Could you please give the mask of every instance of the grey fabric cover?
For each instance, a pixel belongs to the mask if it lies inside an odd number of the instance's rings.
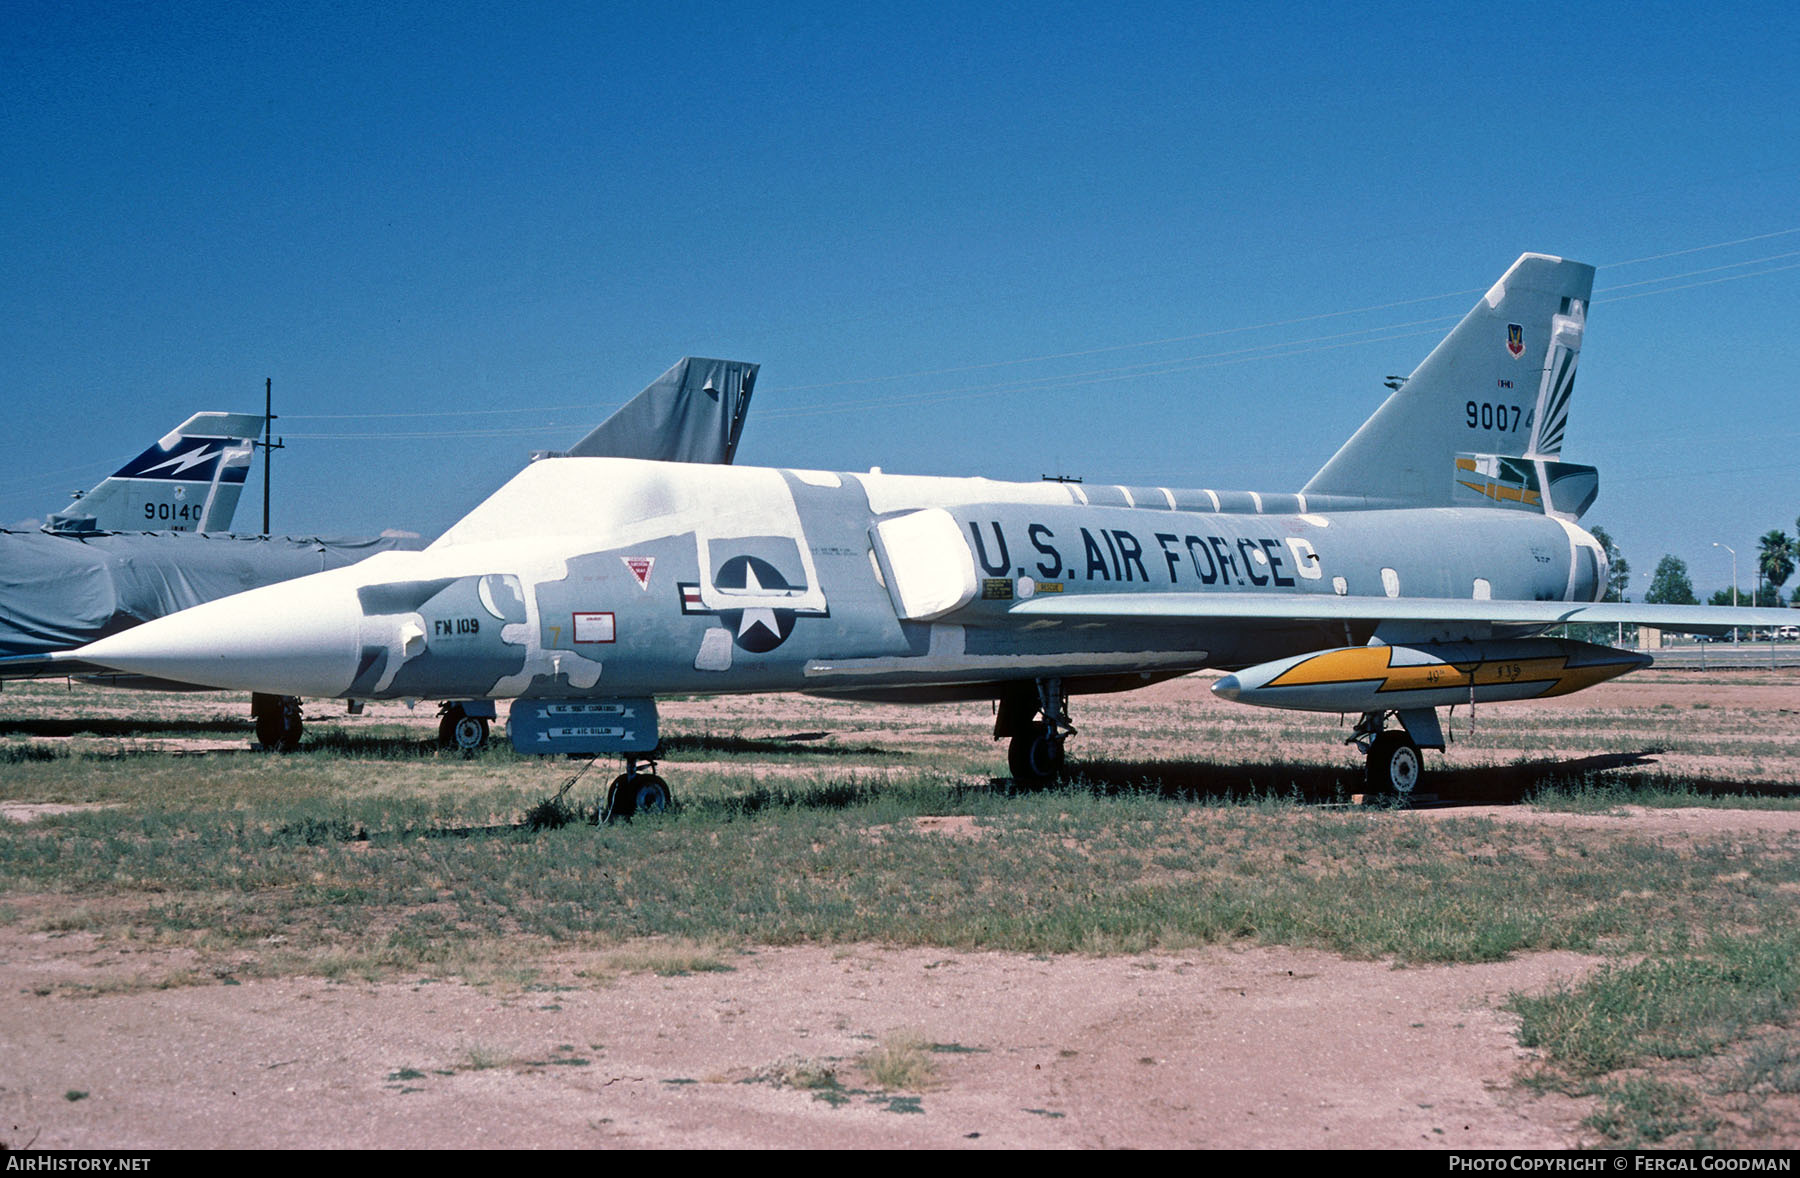
[[[571,457],[617,457],[702,463],[729,464],[735,453],[760,365],[686,356],[565,453]]]
[[[92,534],[80,536],[0,530],[0,656],[30,655],[74,648],[151,619],[233,593],[357,562],[380,551],[423,548],[421,538],[334,539],[295,537],[266,538],[182,532]]]

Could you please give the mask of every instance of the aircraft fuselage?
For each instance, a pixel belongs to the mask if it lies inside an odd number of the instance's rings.
[[[1541,514],[1462,508],[1314,511],[1198,510],[1220,499],[1211,493],[1093,487],[570,458],[535,463],[424,552],[382,554],[355,566],[215,602],[180,615],[191,645],[159,634],[163,675],[228,687],[347,698],[609,698],[786,690],[834,693],[963,688],[1056,675],[1077,690],[1131,685],[1202,667],[1232,669],[1310,650],[1367,642],[1369,624],[1026,620],[1009,611],[1026,599],[1106,594],[1344,595],[1592,601],[1605,577],[1586,532]],[[1267,499],[1297,509],[1312,506],[1292,495]],[[247,640],[263,657],[243,658]]]

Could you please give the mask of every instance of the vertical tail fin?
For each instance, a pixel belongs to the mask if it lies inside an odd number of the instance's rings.
[[[685,357],[566,452],[569,457],[625,457],[667,461],[730,464],[739,440],[760,365],[745,362]]]
[[[252,444],[263,428],[262,416],[215,412],[196,413],[77,500],[69,510],[52,514],[45,530],[67,532],[139,530],[228,531],[254,454]]]
[[[1578,516],[1597,492],[1597,481],[1574,473],[1591,469],[1558,464],[1595,269],[1548,255],[1525,253],[1303,489],[1306,495],[1355,497],[1373,506],[1446,506],[1467,502],[1553,511],[1545,493],[1553,482],[1568,488],[1554,513]]]

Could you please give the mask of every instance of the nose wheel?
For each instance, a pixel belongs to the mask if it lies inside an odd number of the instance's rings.
[[[252,715],[258,741],[266,751],[288,752],[298,748],[303,730],[301,702],[297,697],[256,693],[252,694]]]
[[[673,808],[672,794],[664,779],[652,772],[642,771],[636,758],[628,758],[626,772],[614,779],[607,791],[599,816],[599,824],[606,825],[618,821],[628,821],[640,814],[662,814]],[[645,761],[644,765],[654,768],[655,762]]]

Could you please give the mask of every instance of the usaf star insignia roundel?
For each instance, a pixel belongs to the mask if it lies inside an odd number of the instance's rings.
[[[719,610],[719,618],[732,631],[737,646],[752,653],[765,653],[778,647],[792,632],[796,615],[793,610],[768,607],[754,607],[738,610]],[[719,569],[715,584],[722,591],[758,595],[768,591],[784,591],[794,589],[770,563],[753,556],[736,556],[726,561]]]

